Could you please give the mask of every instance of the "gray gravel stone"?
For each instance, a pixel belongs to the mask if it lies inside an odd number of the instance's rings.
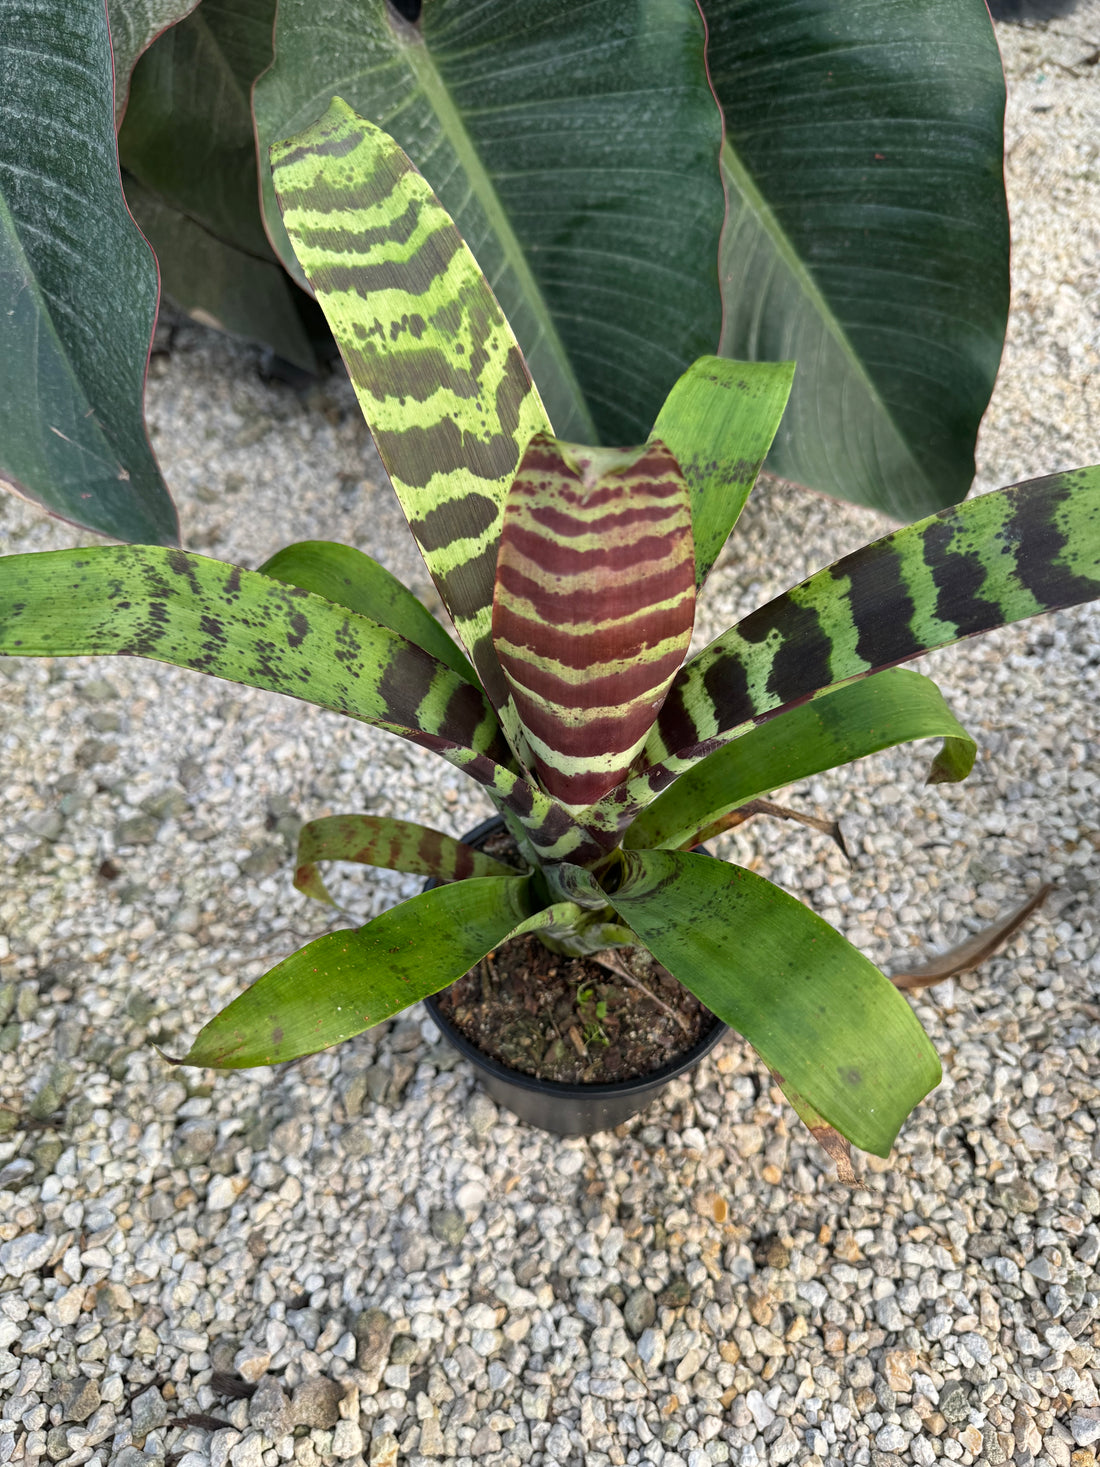
[[[283,1436],[290,1430],[293,1423],[286,1396],[276,1378],[268,1375],[261,1378],[249,1402],[249,1424],[269,1440],[274,1441]]]
[[[0,1245],[0,1274],[5,1274],[14,1279],[19,1279],[45,1265],[53,1253],[55,1242],[53,1238],[38,1232],[29,1232]]]
[[[970,1398],[966,1388],[961,1382],[945,1382],[939,1393],[939,1411],[949,1423],[965,1422],[968,1418],[970,1410]]]
[[[305,1380],[295,1388],[290,1404],[291,1424],[322,1428],[333,1428],[339,1418],[338,1406],[344,1391],[335,1381],[319,1376]]]
[[[85,1422],[100,1406],[100,1392],[98,1384],[95,1380],[80,1379],[74,1383],[63,1399],[62,1406],[64,1420],[72,1422]]]
[[[168,1417],[167,1406],[160,1391],[153,1386],[135,1397],[130,1406],[131,1431],[135,1439],[141,1439],[162,1426]]]
[[[368,1375],[379,1375],[388,1360],[394,1333],[393,1321],[385,1311],[375,1308],[364,1311],[356,1320],[354,1333],[356,1344],[356,1363],[359,1369]]]
[[[633,1337],[637,1338],[652,1325],[656,1317],[656,1300],[651,1291],[644,1286],[639,1286],[630,1293],[623,1306],[623,1317],[626,1328]]]

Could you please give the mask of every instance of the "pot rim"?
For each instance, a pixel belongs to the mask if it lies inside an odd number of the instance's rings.
[[[729,1026],[714,1015],[711,1027],[687,1050],[669,1060],[657,1069],[625,1080],[584,1083],[545,1079],[511,1068],[483,1052],[444,1016],[438,1005],[438,994],[431,994],[423,1000],[434,1022],[449,1042],[474,1064],[495,1077],[520,1088],[571,1100],[623,1096],[661,1086],[693,1067],[730,1031]],[[499,815],[488,818],[461,838],[467,844],[476,845],[501,828],[507,828]],[[433,877],[425,885],[425,890],[440,883]]]

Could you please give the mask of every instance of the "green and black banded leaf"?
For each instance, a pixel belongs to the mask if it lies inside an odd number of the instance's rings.
[[[722,318],[716,265],[725,204],[717,164],[722,119],[706,80],[705,27],[693,0],[477,0],[429,0],[415,25],[404,24],[387,0],[279,0],[275,66],[256,84],[255,105],[260,151],[314,122],[335,94],[395,137],[438,194],[489,280],[522,347],[557,436],[567,440],[620,445],[643,440],[672,382],[696,356],[716,348]],[[281,234],[274,198],[265,181],[265,211],[271,233],[290,270],[296,266]]]
[[[294,886],[304,894],[335,906],[318,872],[318,862],[336,860],[383,867],[396,871],[430,876],[442,881],[464,881],[473,877],[512,875],[515,870],[481,851],[437,830],[410,821],[364,814],[322,817],[304,824],[299,834]]]
[[[447,665],[471,683],[477,681],[473,668],[450,636],[410,590],[379,563],[361,551],[336,542],[301,541],[281,549],[259,568],[260,572],[282,582],[305,589],[366,616],[400,634]]]
[[[689,852],[624,852],[620,885],[606,897],[650,952],[715,1014],[744,1037],[824,1119],[860,1148],[886,1157],[907,1114],[942,1078],[936,1053],[906,1001],[876,967],[833,928],[795,898],[747,870]]]
[[[131,655],[148,657],[248,685],[280,692],[383,728],[435,752],[482,784],[497,804],[515,814],[536,849],[548,859],[595,860],[615,839],[604,831],[600,842],[558,803],[511,770],[511,754],[493,710],[479,689],[395,632],[341,606],[263,575],[182,551],[140,546],[92,548],[0,558],[0,655]]]
[[[273,175],[287,231],[336,338],[376,445],[435,583],[510,738],[515,731],[504,680],[489,641],[493,583],[504,500],[527,442],[550,425],[513,335],[480,269],[449,216],[393,140],[335,98],[323,118],[303,134],[272,148]]]
[[[0,558],[0,648],[5,655],[128,655],[145,657],[289,695],[387,729],[446,753],[451,745],[492,762],[510,757],[491,707],[477,688],[393,631],[308,592],[281,584],[267,576],[181,551],[139,546],[93,548]]]
[[[973,478],[975,437],[1000,361],[1009,301],[1009,231],[1003,179],[1004,78],[989,13],[978,0],[700,0],[708,25],[708,66],[727,126],[721,164],[730,204],[719,263],[725,307],[720,352],[740,358],[797,359],[799,367],[790,404],[768,462],[776,473],[836,496],[876,506],[906,522],[964,497]]]
[[[506,678],[542,787],[569,807],[582,811],[619,783],[650,730],[662,700],[689,647],[694,619],[694,559],[689,491],[673,455],[657,440],[632,450],[590,449],[538,435],[529,443],[507,498],[498,556],[493,615],[493,646]]]
[[[360,929],[327,933],[279,963],[206,1024],[179,1063],[220,1068],[245,1068],[279,1063],[322,1050],[358,1034],[454,982],[503,941],[526,932],[552,928],[569,915],[553,905],[536,911],[528,876],[482,877],[430,889],[381,914]]]
[[[952,715],[935,683],[919,673],[895,668],[838,688],[750,729],[681,774],[672,787],[657,797],[628,827],[622,842],[630,848],[681,848],[701,838],[698,833],[729,812],[770,791],[911,740],[940,736],[945,741],[931,767],[929,783],[961,780],[972,770],[976,744]]]
[[[159,300],[156,261],[127,211],[120,183],[112,108],[112,66],[106,10],[102,4],[74,4],[69,0],[0,0],[0,483],[65,520],[120,539],[176,544],[178,520],[145,433],[143,417],[144,374]]]
[[[675,773],[767,718],[838,686],[959,640],[1052,609],[1100,598],[1100,465],[1026,482],[958,505],[861,548],[754,612],[689,662],[674,681],[645,751],[652,768],[608,798],[641,805]]]
[[[795,363],[736,362],[708,355],[697,360],[677,381],[661,409],[650,437],[664,443],[675,456],[691,493],[697,588],[701,587],[730,534],[751,491],[785,410],[795,369]]]

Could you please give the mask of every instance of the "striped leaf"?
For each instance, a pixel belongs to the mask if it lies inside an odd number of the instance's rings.
[[[671,381],[700,353],[715,350],[722,322],[717,267],[725,200],[717,164],[722,122],[706,77],[705,26],[695,0],[431,0],[421,6],[382,0],[278,0],[274,65],[255,85],[255,109],[260,151],[312,123],[335,93],[395,137],[427,179],[474,252],[516,334],[558,436],[569,440],[622,445],[644,439]],[[263,205],[272,240],[292,272],[296,267],[266,179]],[[413,7],[420,13],[414,25],[401,20]]]
[[[650,730],[674,674],[679,670],[690,643],[694,613],[694,559],[689,491],[673,455],[658,441],[629,450],[587,449],[538,434],[529,444],[507,499],[499,550],[493,614],[493,639],[542,787],[569,807],[583,810],[620,781]]]
[[[945,741],[928,774],[931,783],[964,779],[973,766],[977,746],[951,713],[935,683],[914,671],[892,669],[834,690],[756,726],[685,772],[632,823],[622,839],[627,848],[688,847],[703,837],[699,833],[731,811],[770,791],[904,742],[938,736]]]
[[[691,660],[674,681],[644,753],[652,768],[612,793],[592,818],[629,818],[684,769],[763,720],[856,679],[969,636],[1046,611],[1100,598],[1100,465],[1031,481],[968,501],[867,545],[757,610]]]
[[[730,534],[751,491],[784,412],[795,368],[793,363],[736,362],[709,355],[698,359],[675,383],[658,416],[650,438],[664,442],[676,458],[691,493],[697,588],[701,587]]]
[[[461,881],[475,877],[516,874],[510,867],[479,850],[438,831],[413,822],[361,813],[320,818],[303,825],[299,835],[294,886],[308,896],[335,906],[318,871],[318,862],[336,860],[383,867],[396,871],[430,876],[442,881]]]
[[[430,189],[392,138],[335,98],[323,118],[303,133],[272,148],[273,175],[286,229],[337,340],[375,443],[439,592],[510,737],[516,729],[489,636],[494,573],[504,500],[527,441],[550,425],[514,337],[472,254]]]

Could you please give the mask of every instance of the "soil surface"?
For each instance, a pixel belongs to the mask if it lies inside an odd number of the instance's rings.
[[[626,1080],[655,1071],[693,1046],[715,1023],[712,1013],[642,949],[619,949],[599,956],[636,977],[648,993],[592,958],[570,958],[550,951],[533,935],[507,943],[437,997],[442,1012],[479,1050],[509,1067],[540,1078],[567,1083],[602,1083]]]
[[[618,949],[592,957],[573,958],[552,952],[533,934],[504,944],[436,998],[445,1017],[484,1054],[522,1073],[562,1083],[610,1083],[652,1073],[694,1046],[716,1021],[710,1011],[642,948]],[[516,853],[508,835],[496,833],[479,846],[506,861]]]

